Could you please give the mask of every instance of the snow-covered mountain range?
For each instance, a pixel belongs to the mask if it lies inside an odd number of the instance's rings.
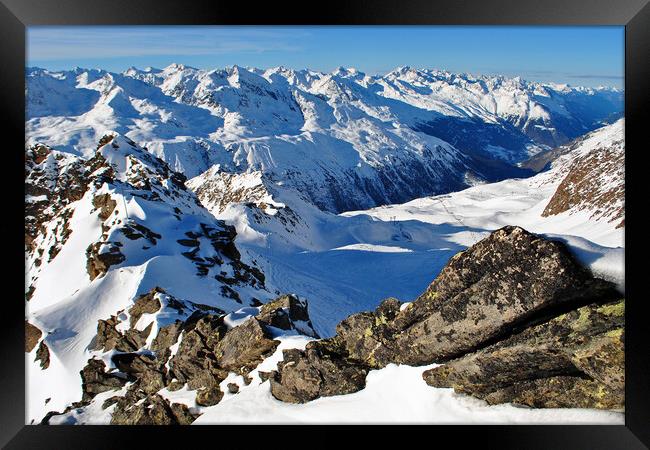
[[[623,284],[623,264],[624,228],[621,224],[624,212],[624,119],[568,143],[563,155],[555,160],[549,170],[531,177],[478,185],[458,192],[415,199],[410,202],[336,214],[318,209],[303,194],[288,186],[268,183],[259,172],[227,177],[214,168],[188,181],[203,205],[216,216],[235,226],[238,233],[238,245],[258,255],[256,259],[264,273],[284,292],[294,292],[309,299],[315,325],[321,335],[330,335],[341,317],[374,306],[377,298],[387,293],[401,299],[413,298],[428,284],[452,255],[484,238],[491,231],[506,225],[518,225],[534,232],[547,234],[567,241],[600,276]],[[562,208],[556,207],[559,198],[569,198]],[[224,192],[236,194],[225,199]]]
[[[565,143],[622,114],[622,92],[612,89],[589,89],[526,82],[518,78],[486,77],[403,67],[382,76],[369,76],[354,69],[340,68],[331,73],[279,68],[264,70],[235,67],[206,71],[175,64],[162,69],[130,69],[122,73],[80,69],[55,73],[35,68],[27,70],[27,144],[43,143],[62,151],[90,157],[98,139],[114,130],[140,144],[190,179],[217,165],[224,174],[259,171],[266,180],[293,186],[322,210],[338,212],[406,201],[423,196],[456,191],[481,181],[494,181],[530,173],[515,166],[540,151]]]
[[[60,73],[28,68],[25,167],[25,232],[28,423],[195,423],[366,420],[382,421],[495,422],[550,421],[620,423],[621,412],[553,410],[546,413],[505,406],[491,409],[424,383],[420,368],[390,365],[369,372],[367,388],[357,394],[319,399],[307,405],[285,405],[271,395],[267,377],[283,358],[283,350],[302,349],[315,339],[333,337],[340,322],[351,314],[374,309],[387,296],[410,302],[419,297],[453,257],[505,225],[516,225],[567,245],[572,255],[595,275],[624,288],[624,119],[615,120],[622,112],[622,92],[533,83],[501,77],[476,77],[440,71],[401,68],[382,76],[369,76],[350,68],[326,74],[307,70],[232,68],[208,71],[173,65],[161,70],[131,68],[122,74],[80,69]],[[519,163],[548,169],[535,175]],[[393,399],[399,382],[412,387]],[[434,412],[425,402],[439,402]]]

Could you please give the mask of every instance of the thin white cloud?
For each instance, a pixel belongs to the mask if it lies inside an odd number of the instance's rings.
[[[273,30],[261,28],[187,27],[152,27],[148,28],[112,27],[56,27],[30,27],[27,34],[27,48],[28,58],[34,60],[58,60],[80,58],[104,58],[167,55],[215,55],[231,53],[257,53],[273,51],[296,52],[303,48],[297,43],[309,34],[302,30]]]

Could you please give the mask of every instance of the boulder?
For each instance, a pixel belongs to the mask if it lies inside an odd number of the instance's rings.
[[[223,323],[223,318],[209,314],[204,314],[192,324],[193,320],[199,315],[192,316],[184,323],[184,332],[176,353],[170,360],[169,364],[171,369],[172,377],[184,383],[188,383],[189,389],[197,389],[203,387],[209,387],[217,385],[227,376],[228,372],[219,366],[215,353],[217,345],[226,333],[227,328]]]
[[[380,368],[400,358],[396,343],[395,330],[391,325],[399,313],[401,304],[397,299],[390,298],[383,301],[374,312],[364,312],[352,315],[337,325],[335,341],[341,348],[339,352],[345,354],[351,359],[361,362],[369,367]]]
[[[156,294],[165,292],[160,288],[156,287],[135,299],[133,306],[129,310],[131,328],[135,327],[138,321],[143,314],[152,314],[160,310],[161,306],[160,301],[156,298]]]
[[[423,377],[430,386],[453,388],[457,391],[484,399],[491,404],[509,402],[522,404],[533,407],[571,407],[624,409],[624,300],[602,305],[592,304],[556,317],[545,323],[529,328],[502,341],[478,351],[424,372]]]
[[[112,414],[111,425],[183,425],[190,424],[197,418],[189,412],[187,406],[176,403],[170,405],[170,402],[157,394],[146,397],[134,403],[130,402],[125,398],[121,398],[116,402],[117,406]]]
[[[111,266],[119,264],[127,258],[119,251],[120,243],[102,242],[96,242],[96,243],[89,245],[86,251],[87,263],[86,268],[91,280],[105,275],[109,268]],[[104,251],[102,250],[105,245],[108,250]]]
[[[267,325],[277,328],[285,330],[295,329],[303,333],[313,337],[319,337],[314,329],[308,314],[308,307],[306,301],[301,301],[296,295],[283,295],[274,300],[263,305],[260,309],[260,313],[256,316],[259,321]]]
[[[528,232],[521,228],[508,226],[496,231],[465,251],[454,256],[426,291],[411,305],[396,317],[393,327],[400,333],[395,346],[396,362],[417,365],[443,361],[474,350],[485,344],[505,337],[514,331],[567,310],[593,302],[602,302],[615,299],[620,295],[613,284],[593,277],[589,271],[580,265],[561,242],[548,240]]]
[[[97,394],[106,391],[120,389],[128,380],[106,372],[106,367],[103,361],[95,359],[90,359],[85,367],[80,371],[82,382],[82,402],[88,402]]]
[[[118,370],[131,378],[137,380],[137,388],[148,394],[156,392],[165,387],[166,371],[164,365],[155,357],[143,354],[131,353],[117,353],[112,356],[112,360]]]
[[[260,321],[253,317],[236,327],[228,331],[222,340],[218,343],[216,351],[217,361],[222,368],[242,374],[247,373],[254,368],[273,352],[280,342],[276,340],[273,340]]]
[[[184,323],[178,320],[173,323],[164,326],[159,329],[158,333],[150,345],[150,349],[158,355],[161,360],[168,360],[171,353],[169,348],[177,342],[182,330],[182,324]]]
[[[115,349],[121,352],[133,352],[138,350],[144,346],[152,328],[152,323],[142,331],[132,328],[128,329],[123,333],[119,332],[116,328],[119,322],[116,316],[111,316],[108,320],[99,319],[97,327],[97,334],[94,341],[93,349],[97,350],[108,351]]]
[[[292,349],[283,351],[283,360],[278,365],[278,370],[272,373],[270,380],[272,395],[279,400],[292,403],[304,403],[320,397],[352,393],[365,388],[365,379],[369,369],[365,366],[356,362],[352,362],[339,353],[339,348],[330,341],[324,341],[315,341],[308,343],[305,350]]]
[[[218,386],[209,387],[198,389],[196,396],[196,404],[202,406],[213,406],[219,403],[223,397],[224,393],[220,389]]]
[[[99,210],[99,216],[102,221],[108,219],[113,212],[117,204],[116,201],[111,198],[110,194],[106,193],[104,194],[100,194],[93,197],[92,203],[95,208]]]
[[[405,308],[397,299],[387,299],[373,312],[364,312],[352,315],[337,325],[335,337],[327,340],[309,343],[304,353],[298,350],[285,352],[285,362],[279,364],[271,382],[273,396],[279,399],[292,402],[307,401],[321,396],[342,394],[363,388],[365,381],[357,379],[370,369],[385,367],[388,363],[419,365],[444,362],[480,349],[561,314],[589,304],[602,304],[620,297],[613,284],[594,277],[576,261],[563,243],[542,238],[519,227],[507,226],[453,257],[424,293]],[[563,372],[568,368],[552,355],[550,364],[547,352],[538,348],[533,359],[550,375]],[[345,380],[342,374],[353,373],[356,378]],[[597,356],[589,359],[594,366],[600,364]],[[516,358],[511,364],[518,365]]]

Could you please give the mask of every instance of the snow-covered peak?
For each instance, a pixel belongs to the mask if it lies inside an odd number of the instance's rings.
[[[217,164],[232,174],[257,169],[272,178],[283,180],[306,193],[317,204],[336,211],[348,202],[325,187],[324,173],[342,185],[362,186],[363,192],[348,192],[349,206],[357,209],[388,201],[398,201],[455,188],[469,170],[477,179],[493,180],[512,175],[516,163],[545,148],[565,143],[622,111],[622,94],[598,90],[556,90],[549,86],[501,77],[479,77],[436,70],[401,67],[383,76],[371,77],[353,68],[341,68],[329,74],[278,67],[266,70],[235,67],[208,70],[173,64],[163,69],[140,70],[132,67],[120,74],[103,71],[50,72],[36,69],[27,69],[27,144],[46,143],[56,149],[91,157],[87,152],[109,130],[115,130],[164,159],[172,167],[192,178]],[[398,161],[417,171],[410,180],[396,179],[399,187],[387,188],[388,182],[378,181],[394,170]],[[478,163],[486,158],[495,161],[495,166]],[[438,145],[442,141],[453,145]]]

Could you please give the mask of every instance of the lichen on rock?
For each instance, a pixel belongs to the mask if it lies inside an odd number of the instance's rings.
[[[480,353],[482,366],[469,368],[472,357],[428,372],[427,381],[433,384],[443,378],[454,384],[452,368],[466,368],[467,378],[453,385],[461,391],[487,396],[485,382],[506,388],[516,381],[544,377],[585,375],[616,389],[620,388],[613,380],[620,380],[619,354],[612,329],[607,325],[601,331],[611,333],[585,347],[586,336],[594,332],[591,309],[577,309],[589,305],[595,305],[597,317],[622,321],[621,306],[613,304],[602,305],[621,296],[613,284],[595,277],[575,260],[563,243],[542,238],[519,227],[508,226],[494,232],[486,238],[452,258],[425,292],[405,309],[397,299],[387,299],[373,312],[353,314],[338,324],[334,338],[309,343],[304,351],[298,350],[285,351],[284,358],[271,378],[272,395],[281,400],[291,402],[305,402],[321,396],[349,393],[364,388],[366,371],[384,367],[390,363],[416,365],[445,362],[490,346],[525,330],[529,331],[557,316],[556,325],[565,324],[563,317],[575,317],[571,327],[566,328],[568,342],[580,341],[582,346],[569,355],[552,346],[530,345],[526,354],[520,346],[503,348],[494,355]],[[576,383],[576,392],[586,389],[585,383]],[[471,378],[484,373],[485,383]],[[558,339],[565,335],[556,330]],[[590,314],[581,321],[580,314]],[[612,359],[604,358],[608,351]]]

